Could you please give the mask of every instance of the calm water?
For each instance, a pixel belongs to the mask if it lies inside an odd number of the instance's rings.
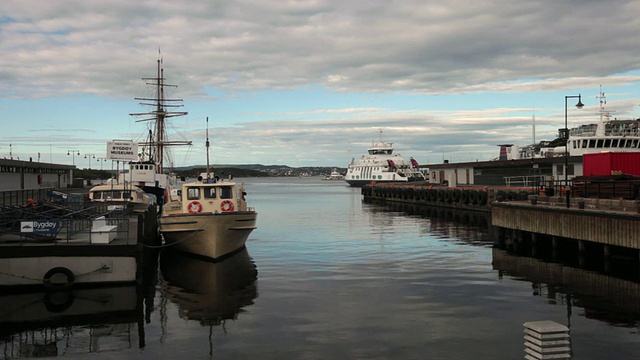
[[[391,206],[363,203],[359,189],[349,188],[345,183],[306,178],[244,179],[250,204],[259,210],[258,225],[247,244],[247,251],[216,265],[169,252],[160,252],[158,262],[150,261],[150,268],[158,273],[145,287],[125,286],[120,288],[77,290],[71,298],[47,299],[41,294],[16,294],[9,297],[21,307],[1,310],[2,318],[12,320],[0,324],[5,359],[40,356],[47,357],[118,359],[192,358],[265,359],[524,359],[523,322],[549,319],[570,327],[573,359],[634,359],[640,357],[640,336],[638,328],[640,313],[639,283],[510,254],[493,248],[493,232],[487,230],[488,219],[482,215],[430,211],[408,206]],[[95,309],[96,316],[81,315],[87,309]]]

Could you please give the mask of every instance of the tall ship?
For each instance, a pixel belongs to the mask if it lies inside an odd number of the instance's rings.
[[[427,181],[425,175],[419,170],[417,161],[413,158],[406,160],[398,153],[394,153],[393,144],[382,141],[382,132],[380,129],[379,136],[379,141],[372,141],[372,146],[368,148],[368,154],[362,155],[359,160],[352,159],[347,168],[347,172],[344,179],[351,186],[358,187],[363,186],[374,181],[377,183],[400,182]]]
[[[128,177],[132,184],[139,187],[148,193],[155,195],[160,206],[167,202],[169,190],[177,186],[176,176],[172,175],[169,171],[172,167],[171,155],[168,148],[176,146],[190,146],[193,142],[184,140],[170,140],[167,135],[167,119],[188,115],[187,111],[177,111],[182,106],[182,99],[170,98],[165,98],[165,88],[177,86],[165,83],[162,57],[157,62],[157,68],[156,77],[141,78],[148,85],[154,88],[155,96],[147,98],[135,98],[143,106],[149,107],[150,111],[139,113],[131,113],[130,115],[137,118],[136,122],[145,122],[148,126],[144,141],[137,144],[142,150],[139,155],[139,159],[130,163]]]
[[[599,100],[598,121],[569,129],[568,136],[560,129],[559,137],[551,141],[544,141],[523,147],[512,145],[501,145],[501,160],[540,158],[556,157],[565,155],[565,144],[570,156],[581,156],[587,154],[610,152],[640,152],[640,119],[618,119],[611,116],[612,111],[605,109],[606,101],[605,93],[601,90],[597,97]]]

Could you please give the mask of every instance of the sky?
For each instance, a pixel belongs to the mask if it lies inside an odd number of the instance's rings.
[[[171,119],[168,136],[177,140],[192,140],[193,146],[172,148],[170,166],[206,165],[205,141],[208,117],[211,163],[346,167],[350,160],[364,154],[375,139],[390,142],[403,157],[413,157],[421,164],[489,160],[498,157],[500,144],[528,145],[535,140],[553,140],[564,125],[566,100],[568,127],[598,121],[599,91],[606,93],[606,108],[617,118],[640,118],[640,1],[541,0],[537,1],[491,0],[372,0],[366,1],[322,0],[206,0],[56,0],[2,0],[0,4],[0,157],[110,169],[112,161],[97,161],[105,157],[107,140],[144,141],[147,127],[128,114],[149,111],[134,98],[151,96],[154,92],[141,78],[155,76],[157,60],[162,59],[166,83],[174,85],[166,96],[182,99],[187,116]],[[586,106],[578,111],[574,105],[578,94]]]

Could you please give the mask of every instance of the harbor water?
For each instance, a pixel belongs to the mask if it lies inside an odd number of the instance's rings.
[[[364,202],[359,189],[348,187],[344,181],[324,181],[319,178],[243,178],[249,204],[258,210],[258,228],[250,235],[246,250],[216,264],[164,250],[152,253],[145,284],[103,289],[81,289],[68,294],[24,293],[2,294],[0,301],[14,305],[3,307],[0,344],[4,359],[39,357],[111,359],[442,359],[524,359],[524,322],[550,320],[570,328],[572,359],[636,359],[640,354],[640,288],[636,259],[615,259],[632,265],[612,266],[608,273],[512,254],[493,246],[495,238],[487,213],[460,213],[409,206]],[[618,276],[614,270],[621,268],[624,273]]]

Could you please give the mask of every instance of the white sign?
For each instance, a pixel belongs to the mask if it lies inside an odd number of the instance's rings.
[[[107,158],[113,160],[119,160],[134,161],[138,159],[138,144],[131,141],[116,140],[107,142]]]

